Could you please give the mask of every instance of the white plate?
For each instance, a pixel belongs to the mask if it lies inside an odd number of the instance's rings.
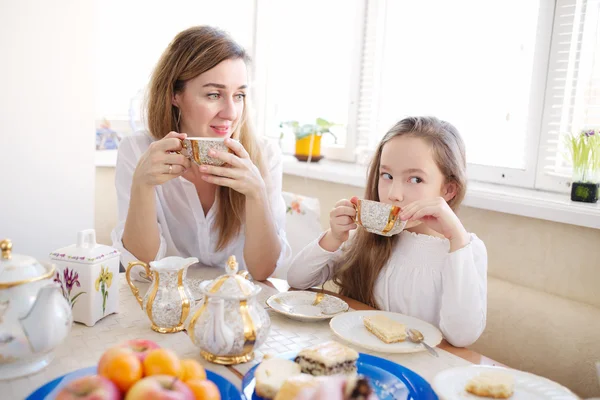
[[[407,327],[419,330],[424,335],[424,341],[432,347],[438,346],[442,339],[442,335],[438,328],[426,322],[413,317],[407,316],[402,314],[382,311],[355,311],[334,317],[330,322],[330,327],[335,334],[342,339],[352,344],[370,350],[385,353],[409,353],[418,352],[426,350],[423,345],[413,343],[408,340],[402,342],[387,344],[382,341],[364,327],[363,318],[381,314],[401,323]]]
[[[514,393],[509,400],[517,400],[524,399],[533,400],[537,399],[552,400],[564,400],[579,399],[576,395],[566,388],[548,379],[529,373],[517,370],[495,366],[471,365],[473,366],[459,367],[450,369],[443,371],[436,375],[433,382],[433,387],[441,400],[446,400],[483,399],[483,398],[466,392],[464,389],[468,380],[484,372],[491,372],[496,371],[512,375],[515,380]]]
[[[346,312],[349,308],[348,304],[344,301],[334,296],[325,294],[321,302],[315,306],[312,305],[316,298],[317,293],[309,291],[291,291],[276,294],[268,298],[266,302],[273,310],[295,320],[304,321],[317,321],[329,319],[340,313]]]

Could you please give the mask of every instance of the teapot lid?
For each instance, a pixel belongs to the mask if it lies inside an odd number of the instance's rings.
[[[246,275],[237,274],[239,266],[236,260],[236,257],[232,255],[229,258],[226,265],[226,274],[205,283],[201,287],[202,291],[207,295],[212,296],[243,299],[253,296],[259,293],[262,289],[248,280]]]
[[[112,247],[106,245],[98,244],[96,241],[96,234],[94,229],[88,229],[77,232],[77,243],[54,251],[50,254],[50,258],[57,261],[70,262],[85,264],[94,264],[101,261],[105,261],[111,259],[120,255],[119,251]]]
[[[50,278],[54,273],[54,268],[49,269],[34,258],[29,256],[12,253],[12,243],[10,239],[5,239],[0,242],[0,248],[1,252],[0,259],[0,289],[15,286],[23,283],[27,283],[32,281]]]

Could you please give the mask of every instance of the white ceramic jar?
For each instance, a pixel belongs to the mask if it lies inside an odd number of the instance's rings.
[[[53,358],[53,350],[67,338],[72,324],[71,310],[59,287],[53,280],[56,270],[55,266],[42,264],[31,257],[12,253],[12,243],[9,239],[0,241],[0,379],[11,379],[35,373],[47,366]]]
[[[115,249],[106,245],[96,244],[95,230],[89,229],[78,232],[77,237],[77,243],[54,251],[50,255],[58,270],[54,277],[55,281],[61,284],[63,294],[71,306],[74,321],[83,323],[88,326],[92,326],[98,321],[108,315],[118,312],[119,298],[119,269],[120,253]]]

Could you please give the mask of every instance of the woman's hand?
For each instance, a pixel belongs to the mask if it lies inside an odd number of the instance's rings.
[[[183,133],[171,132],[162,139],[151,143],[147,151],[141,156],[139,160],[133,176],[133,185],[140,184],[152,187],[153,186],[160,185],[170,180],[183,174],[191,165],[191,161],[183,155],[175,153],[181,151],[182,147],[181,140],[188,136]]]
[[[410,203],[401,210],[400,217],[401,221],[419,221],[437,232],[441,234],[451,242],[451,251],[457,250],[469,244],[470,238],[468,233],[457,216],[447,203],[441,196],[437,198],[428,200],[421,200]]]
[[[220,152],[213,149],[209,150],[209,156],[222,160],[227,165],[219,166],[203,165],[199,169],[202,174],[202,179],[208,182],[216,185],[229,187],[251,198],[258,198],[264,195],[265,189],[265,183],[258,168],[253,163],[243,145],[235,140],[228,138],[225,141],[226,146],[231,149],[233,153]]]

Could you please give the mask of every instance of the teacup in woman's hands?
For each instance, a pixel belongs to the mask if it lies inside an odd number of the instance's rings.
[[[401,221],[399,216],[401,211],[400,207],[389,204],[363,199],[353,199],[356,211],[355,221],[357,225],[361,226],[369,232],[385,236],[392,236],[399,233],[405,228],[407,221]]]
[[[182,144],[183,148],[181,152],[184,155],[199,166],[205,165],[222,166],[224,162],[218,158],[210,157],[208,154],[209,150],[214,149],[215,151],[226,152],[230,151],[224,142],[224,138],[189,137],[182,140]]]

